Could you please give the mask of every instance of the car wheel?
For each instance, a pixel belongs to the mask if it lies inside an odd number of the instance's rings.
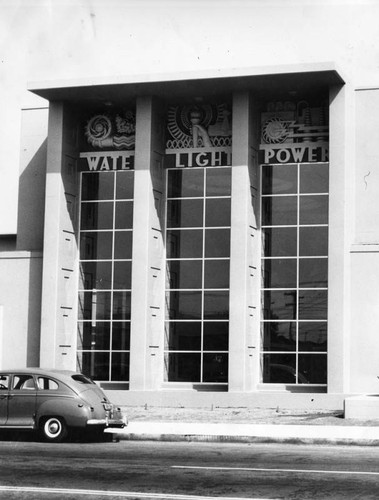
[[[59,417],[49,417],[42,422],[41,430],[43,438],[47,441],[54,442],[60,442],[64,440],[68,432],[67,427],[63,419]]]

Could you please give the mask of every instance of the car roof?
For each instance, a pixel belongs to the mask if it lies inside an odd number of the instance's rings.
[[[67,380],[65,381],[75,382],[72,378],[73,375],[83,375],[78,372],[68,370],[50,369],[44,369],[36,367],[32,367],[28,368],[24,368],[16,369],[18,368],[4,369],[0,370],[0,375],[19,374],[35,374],[35,375],[56,377],[62,380],[62,381]]]

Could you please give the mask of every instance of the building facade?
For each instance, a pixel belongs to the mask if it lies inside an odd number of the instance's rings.
[[[2,368],[12,364],[79,370],[92,377],[121,404],[207,405],[341,408],[347,395],[376,391],[379,354],[376,346],[378,227],[376,212],[379,183],[372,160],[378,157],[373,141],[377,134],[371,108],[379,102],[377,89],[354,89],[332,64],[314,64],[219,73],[215,76],[192,75],[155,81],[31,85],[30,90],[49,101],[49,109],[25,113],[22,141],[32,144],[36,137],[36,121],[48,139],[27,163],[21,175],[17,247],[4,240],[0,260],[3,275],[2,338]],[[9,335],[18,302],[24,307],[16,339]],[[21,347],[14,355],[14,341]]]

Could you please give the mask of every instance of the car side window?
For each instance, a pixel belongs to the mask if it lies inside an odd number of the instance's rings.
[[[3,390],[8,390],[9,386],[9,375],[1,375],[0,378],[0,391]]]
[[[59,387],[58,383],[55,381],[49,378],[45,377],[38,377],[38,388],[41,390],[57,390]]]
[[[35,390],[35,384],[32,376],[30,375],[14,375],[13,380],[12,389],[15,390]]]

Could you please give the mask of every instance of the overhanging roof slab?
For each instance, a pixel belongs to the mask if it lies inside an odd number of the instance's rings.
[[[109,102],[121,105],[125,100],[129,101],[139,96],[150,95],[172,100],[185,98],[189,95],[206,97],[218,94],[224,94],[237,90],[250,90],[259,93],[281,93],[285,91],[324,88],[345,83],[341,75],[337,70],[333,62],[322,63],[257,67],[251,68],[219,69],[205,71],[183,72],[163,74],[136,75],[70,80],[63,80],[47,82],[31,82],[28,86],[28,90],[50,101],[61,101],[94,105],[99,105]]]

